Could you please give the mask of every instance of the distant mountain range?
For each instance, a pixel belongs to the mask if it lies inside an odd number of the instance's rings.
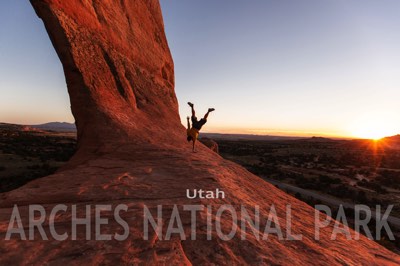
[[[387,146],[391,146],[389,147],[400,149],[400,135],[394,135],[396,136],[386,137],[384,138],[380,141],[384,141],[382,142]]]
[[[76,131],[76,127],[74,123],[60,122],[50,122],[48,123],[36,125],[29,125],[29,127],[30,127],[42,130],[61,132],[74,132]]]
[[[200,136],[217,140],[219,139],[230,140],[256,140],[260,141],[267,140],[271,141],[276,140],[295,140],[299,139],[311,141],[316,142],[324,142],[335,141],[336,139],[327,138],[323,137],[299,137],[283,136],[263,135],[241,134],[234,134],[212,133],[202,133]],[[4,123],[0,123],[0,127],[7,127],[16,129],[21,130],[35,130],[35,129],[48,131],[63,132],[76,132],[76,127],[74,123],[62,122],[51,122],[42,124],[34,125],[19,125]],[[400,134],[398,135],[385,137],[383,139],[387,145],[391,146],[400,147]],[[19,128],[22,126],[24,128]]]
[[[388,141],[392,141],[399,142],[400,144],[400,134],[397,135],[383,138],[383,140]]]
[[[213,133],[201,133],[201,137],[204,137],[217,140],[219,139],[230,140],[254,140],[261,141],[270,140],[268,141],[277,140],[289,140],[304,139],[308,137],[299,137],[283,136],[263,135],[242,134],[233,134]]]

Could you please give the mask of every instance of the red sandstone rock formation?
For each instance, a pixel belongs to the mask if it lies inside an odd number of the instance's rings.
[[[364,264],[387,265],[400,263],[399,257],[364,236],[358,241],[349,241],[339,234],[337,241],[330,241],[332,225],[321,231],[321,240],[314,241],[314,209],[277,189],[234,163],[225,160],[201,144],[198,153],[191,153],[190,145],[185,141],[185,130],[179,121],[177,102],[174,91],[173,64],[165,36],[159,3],[154,0],[124,0],[118,1],[104,0],[30,0],[38,15],[43,21],[63,65],[68,86],[72,110],[77,122],[79,150],[68,166],[53,175],[36,180],[16,190],[0,195],[0,265],[23,264],[40,265],[137,264],[141,263],[170,265],[175,264],[266,264],[289,265],[351,265]],[[245,241],[240,241],[240,234],[230,241],[219,240],[214,231],[212,241],[206,241],[205,230],[206,217],[203,212],[197,220],[197,241],[182,240],[175,234],[168,240],[158,240],[153,234],[150,241],[143,240],[143,205],[154,211],[159,204],[163,205],[163,213],[168,217],[174,204],[211,204],[216,207],[223,204],[244,205],[250,210],[259,204],[264,225],[270,205],[275,205],[281,227],[286,230],[285,208],[288,203],[292,205],[292,234],[303,234],[303,241],[281,241],[272,234],[267,241],[259,241],[250,233]],[[122,242],[85,240],[84,230],[78,230],[78,241],[65,241],[47,240],[23,241],[13,238],[8,241],[3,241],[14,204],[19,205],[26,232],[27,210],[29,204],[43,204],[48,214],[55,204],[77,204],[78,217],[85,216],[84,205],[89,204],[127,204],[130,210],[121,216],[131,225],[128,239]],[[227,198],[211,200],[202,199],[190,200],[186,198],[186,190],[196,188],[213,190],[217,188],[224,190]],[[71,216],[67,213],[61,213],[56,219],[56,228],[59,233],[70,232]],[[114,234],[122,228],[112,221],[103,231]],[[186,236],[190,236],[189,215],[182,215]],[[229,230],[232,224],[228,218],[221,221],[223,230]]]
[[[91,147],[96,150],[114,146],[118,143],[132,142],[137,143],[167,142],[173,145],[178,145],[177,137],[180,133],[181,127],[178,112],[178,106],[174,90],[174,76],[172,59],[165,36],[161,11],[157,1],[49,1],[32,0],[31,2],[38,15],[42,18],[51,40],[63,65],[71,101],[71,108],[76,121],[80,151],[88,151]]]

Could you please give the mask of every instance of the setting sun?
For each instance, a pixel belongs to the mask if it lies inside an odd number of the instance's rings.
[[[398,131],[395,124],[383,118],[370,117],[369,119],[364,119],[353,124],[350,131],[353,136],[358,138],[378,140],[385,137],[390,136],[397,135]]]

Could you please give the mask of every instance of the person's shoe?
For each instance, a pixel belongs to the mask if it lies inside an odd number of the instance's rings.
[[[188,101],[188,105],[191,107],[195,106],[194,105],[193,103],[189,102]]]
[[[215,108],[210,108],[209,107],[208,112],[212,112],[215,111]]]

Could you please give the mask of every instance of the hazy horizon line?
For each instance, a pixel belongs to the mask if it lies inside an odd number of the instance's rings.
[[[210,134],[233,135],[240,135],[274,137],[309,138],[316,137],[322,138],[345,139],[362,139],[369,140],[369,138],[362,138],[354,136],[347,135],[335,134],[330,133],[306,131],[302,130],[297,131],[295,130],[282,130],[278,131],[263,129],[253,129],[252,128],[239,130],[232,129],[206,130],[208,129],[203,130],[203,133]],[[0,124],[5,124],[27,126],[35,126],[47,124],[51,123],[55,123],[75,125],[75,122],[61,121],[51,121],[40,123],[26,123],[10,122],[6,122],[0,121]],[[385,137],[390,137],[389,135]]]

